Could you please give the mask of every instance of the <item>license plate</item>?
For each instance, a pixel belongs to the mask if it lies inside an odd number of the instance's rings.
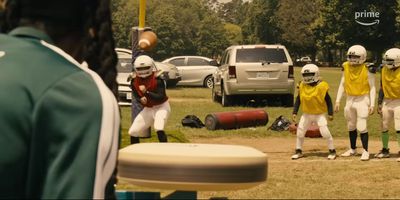
[[[132,98],[132,94],[130,93],[126,93],[126,98],[129,100],[133,99]]]
[[[266,72],[258,72],[256,76],[258,77],[256,78],[269,78],[269,74]]]

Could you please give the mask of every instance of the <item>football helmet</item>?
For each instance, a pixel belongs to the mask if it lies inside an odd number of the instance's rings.
[[[352,45],[348,50],[347,54],[347,58],[348,62],[352,65],[356,65],[363,64],[366,60],[367,53],[365,48],[363,46],[359,45]]]
[[[153,73],[153,69],[155,69],[155,64],[152,58],[146,55],[142,55],[137,57],[134,63],[134,69],[138,77],[145,78],[149,76]]]
[[[302,69],[301,71],[303,82],[307,84],[313,83],[319,81],[319,67],[314,64],[306,64]]]
[[[390,69],[391,69],[395,68],[400,67],[400,49],[398,48],[392,48],[388,50],[387,50],[384,55],[383,58],[382,63]]]

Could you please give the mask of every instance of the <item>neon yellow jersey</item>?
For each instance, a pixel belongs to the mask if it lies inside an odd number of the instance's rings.
[[[321,81],[321,82],[314,86],[301,82],[299,86],[299,91],[301,107],[303,113],[312,114],[322,114],[327,112],[327,106],[325,101],[325,97],[328,90],[329,90],[329,86],[327,82],[323,81]]]
[[[347,95],[354,96],[359,96],[364,95],[369,93],[370,89],[370,88],[368,80],[368,69],[365,64],[355,65],[351,66],[348,61],[343,64],[344,72],[344,88]]]
[[[394,70],[388,69],[387,67],[383,67],[382,70],[381,74],[382,84],[382,88],[384,93],[384,97],[390,99],[399,99],[400,97],[400,69],[398,68]]]

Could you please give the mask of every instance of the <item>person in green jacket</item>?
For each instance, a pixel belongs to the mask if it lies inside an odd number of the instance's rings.
[[[7,0],[1,21],[0,50],[0,198],[12,199],[96,199],[115,198],[115,173],[119,140],[120,119],[118,106],[114,93],[117,87],[115,79],[117,58],[114,49],[114,42],[112,36],[109,0],[70,0],[66,1],[44,0]]]

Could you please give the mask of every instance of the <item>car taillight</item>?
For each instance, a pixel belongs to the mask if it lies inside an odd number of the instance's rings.
[[[294,78],[294,70],[293,65],[290,65],[289,68],[288,74],[288,78]]]
[[[235,66],[229,66],[228,71],[229,78],[236,78],[236,70]]]

